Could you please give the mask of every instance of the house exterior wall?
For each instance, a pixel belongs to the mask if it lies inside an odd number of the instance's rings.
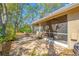
[[[68,44],[69,48],[71,48],[72,49],[75,43],[78,42],[79,42],[79,8],[75,9],[77,10],[70,11],[70,14],[69,12],[67,17],[68,19]]]
[[[66,27],[64,27],[64,28],[62,27],[58,32],[67,31],[68,37],[67,37],[67,43],[69,48],[72,49],[75,43],[79,42],[79,7],[76,7],[76,8],[67,11],[65,13],[59,15],[63,16],[63,14],[66,14],[68,16],[66,17],[67,18],[67,21],[62,22],[63,20],[66,20],[65,18],[64,19],[62,19],[63,17],[61,17],[61,19],[60,18],[58,18],[59,20],[55,19],[52,20],[52,21],[50,20],[49,22],[50,22],[51,25],[51,22],[52,22],[52,25],[54,23],[54,24],[58,24],[58,22],[60,22],[60,24],[59,25],[62,25],[62,23],[64,23],[64,26],[66,26]],[[67,22],[67,23],[64,23],[64,22]],[[57,20],[56,22],[55,20]],[[43,26],[45,28],[45,26]],[[55,29],[55,27],[53,27]],[[67,30],[65,30],[66,28]],[[62,29],[63,28],[63,30]],[[46,23],[46,22],[45,22]],[[61,23],[62,22],[62,23]]]

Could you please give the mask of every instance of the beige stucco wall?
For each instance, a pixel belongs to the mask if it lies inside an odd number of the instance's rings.
[[[67,17],[68,19],[68,44],[69,48],[71,48],[72,49],[75,43],[78,42],[79,42],[79,11],[74,11],[76,12],[70,12]],[[73,39],[75,40],[70,40]],[[76,42],[76,40],[77,40],[77,41]]]

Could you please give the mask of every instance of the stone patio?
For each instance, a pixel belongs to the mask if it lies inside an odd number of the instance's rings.
[[[49,51],[48,53],[49,46],[48,42],[42,39],[34,39],[31,37],[25,37],[20,39],[19,39],[16,41],[12,42],[12,43],[9,55],[12,56],[49,56]],[[57,56],[63,56],[66,55],[64,56],[69,55],[74,55],[73,51],[69,50],[61,46],[54,44],[54,48],[53,46],[56,57]],[[53,50],[53,49],[52,48],[52,50]],[[67,53],[66,51],[67,50]],[[53,53],[53,52],[52,51],[52,53]]]

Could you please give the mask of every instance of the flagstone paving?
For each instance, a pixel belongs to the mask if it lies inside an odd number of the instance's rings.
[[[26,37],[22,38],[16,41],[12,42],[12,43],[9,55],[12,56],[48,56],[49,51],[48,53],[48,51],[49,47],[48,42],[42,39],[34,39],[31,37]],[[57,55],[62,55],[60,56],[66,55],[74,55],[74,53],[72,51],[69,51],[66,49],[65,48],[58,45],[54,44],[54,47],[53,47],[56,54]],[[68,54],[69,52],[71,53],[69,54]],[[67,50],[67,52],[65,51]],[[53,50],[53,49],[52,48],[52,50]]]

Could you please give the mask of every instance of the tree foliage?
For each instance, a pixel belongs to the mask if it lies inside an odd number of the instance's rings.
[[[26,20],[27,22],[27,19],[30,24],[34,21],[43,17],[47,15],[53,11],[63,6],[61,5],[63,4],[57,3],[53,4],[45,3],[47,4],[41,3],[38,4],[34,3],[35,4],[31,3],[32,4],[28,3],[23,3],[25,4],[19,3],[8,3],[10,4],[6,3],[0,3],[0,38],[1,42],[5,41],[6,40],[6,41],[11,40],[15,37],[13,36],[16,36],[16,32],[31,32],[31,26],[30,28],[31,24],[30,26],[28,24],[27,26]],[[4,39],[5,39],[5,40],[1,40]]]
[[[18,30],[20,22],[22,22],[19,20],[23,20],[21,18],[21,9],[20,4],[15,3],[17,4],[13,4],[1,3],[0,6],[1,7],[0,11],[3,11],[1,12],[0,13],[0,20],[1,24],[0,24],[2,28],[2,32],[1,41],[2,43],[2,38],[3,36],[3,41],[8,41],[13,39],[15,35],[17,30]]]

